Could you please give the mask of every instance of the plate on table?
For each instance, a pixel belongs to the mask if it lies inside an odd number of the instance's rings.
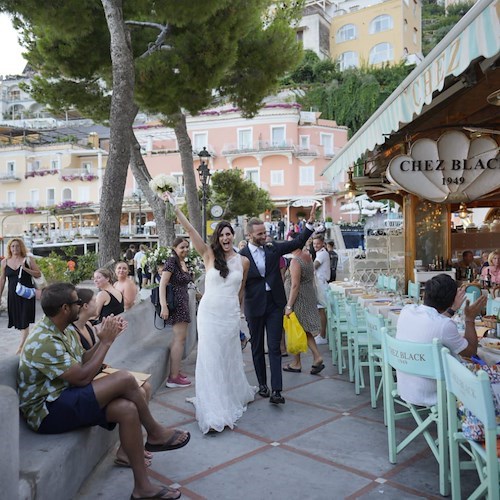
[[[482,347],[486,350],[490,352],[492,352],[496,354],[500,354],[500,339],[492,338],[482,338],[479,342]]]

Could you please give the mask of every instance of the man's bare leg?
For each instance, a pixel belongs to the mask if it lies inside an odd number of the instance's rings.
[[[161,425],[155,420],[150,411],[144,396],[133,375],[126,371],[119,371],[101,378],[92,382],[92,384],[96,398],[101,408],[105,407],[118,398],[122,398],[134,403],[138,414],[140,423],[146,430],[148,434],[148,442],[152,444],[161,444],[166,442],[173,434],[175,430],[169,429]],[[189,438],[189,434],[186,432],[180,434],[175,443],[187,442]],[[144,459],[144,453],[142,452],[142,462]],[[124,445],[124,450],[131,459],[126,450]]]

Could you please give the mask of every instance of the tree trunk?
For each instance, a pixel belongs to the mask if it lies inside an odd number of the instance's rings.
[[[110,35],[110,48],[112,67],[113,90],[110,113],[110,147],[108,160],[104,176],[100,204],[107,209],[100,211],[100,241],[99,264],[102,265],[120,256],[120,224],[124,192],[128,167],[130,158],[130,146],[132,142],[132,126],[137,110],[134,101],[135,70],[129,33],[124,21],[121,0],[101,0],[103,6]]]
[[[186,194],[186,199],[189,217],[190,222],[199,233],[202,234],[202,219],[195,174],[193,163],[193,155],[192,144],[189,136],[187,130],[186,118],[185,114],[180,111],[176,115],[168,117],[174,124],[174,129],[178,144],[180,154]]]
[[[175,238],[175,233],[173,220],[167,220],[165,216],[166,206],[164,202],[150,189],[149,184],[151,177],[143,158],[141,151],[140,145],[136,137],[132,134],[131,153],[130,164],[133,175],[138,185],[152,209],[156,223],[156,229],[158,236],[158,244],[162,246],[171,246]]]

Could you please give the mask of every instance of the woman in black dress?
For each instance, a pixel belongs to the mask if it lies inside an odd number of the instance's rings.
[[[112,314],[115,316],[124,312],[124,298],[122,293],[114,287],[115,277],[113,272],[106,268],[100,268],[94,272],[94,284],[100,290],[96,297],[96,311],[100,321],[103,318]]]
[[[25,286],[32,288],[34,287],[32,277],[37,278],[41,276],[41,272],[34,258],[27,255],[27,249],[22,239],[18,238],[12,238],[7,245],[7,256],[1,263],[0,286],[0,304],[7,277],[8,279],[8,295],[7,299],[8,317],[8,329],[13,327],[21,331],[21,342],[16,354],[20,354],[29,332],[29,325],[35,321],[35,297],[28,299],[22,297],[16,294],[16,286],[18,281]],[[21,276],[19,279],[19,271],[22,266]]]
[[[166,323],[173,326],[174,337],[170,349],[170,369],[169,376],[166,383],[166,387],[182,387],[189,386],[192,382],[180,372],[182,356],[184,351],[184,346],[188,331],[188,325],[191,320],[189,310],[188,284],[192,281],[192,277],[184,260],[188,253],[189,249],[189,244],[186,239],[179,237],[174,240],[172,248],[173,250],[173,255],[167,259],[161,277],[159,293],[160,298],[161,310],[160,317],[167,321]],[[170,312],[167,303],[166,288],[169,283],[172,284],[176,302],[176,307],[174,311]]]

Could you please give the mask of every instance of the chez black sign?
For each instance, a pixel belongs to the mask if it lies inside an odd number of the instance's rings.
[[[494,138],[488,137],[481,137],[471,140],[463,131],[446,131],[437,141],[424,138],[416,141],[412,146],[408,155],[398,155],[391,160],[387,169],[387,177],[389,181],[406,191],[417,195],[422,198],[438,203],[453,202],[468,202],[479,198],[495,190],[500,188],[500,177],[497,173],[500,169],[499,146]]]

